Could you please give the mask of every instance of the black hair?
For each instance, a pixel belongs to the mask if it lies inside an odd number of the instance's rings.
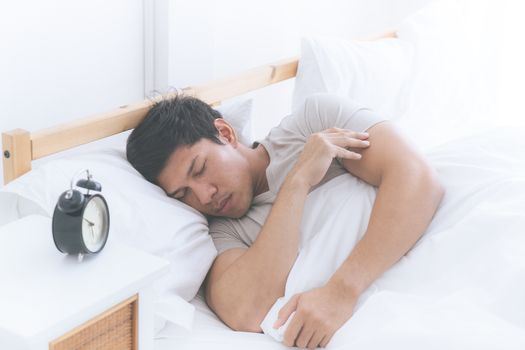
[[[223,144],[218,137],[218,131],[214,125],[214,119],[222,117],[220,113],[198,98],[182,95],[176,95],[176,97],[162,100],[154,104],[140,124],[132,132],[127,139],[126,152],[127,159],[138,172],[142,174],[145,179],[157,185],[159,175],[164,168],[169,157],[179,146],[184,145],[190,146],[204,138],[208,139],[218,144]]]

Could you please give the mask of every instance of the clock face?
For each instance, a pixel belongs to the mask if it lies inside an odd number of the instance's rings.
[[[84,210],[82,218],[82,235],[84,243],[87,249],[92,252],[98,252],[104,245],[108,235],[109,227],[109,223],[108,212],[105,201],[100,196],[92,196],[89,200]]]

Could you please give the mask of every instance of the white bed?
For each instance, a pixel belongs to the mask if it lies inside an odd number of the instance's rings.
[[[194,317],[193,330],[189,331],[172,323],[168,325],[156,335],[155,348],[157,350],[177,349],[184,350],[204,349],[213,347],[215,349],[245,349],[248,347],[251,349],[284,349],[289,348],[265,335],[247,332],[240,332],[234,331],[224,324],[209,308],[206,303],[202,292],[200,292],[190,303],[196,307],[196,312]]]
[[[430,227],[414,248],[371,286],[360,298],[351,320],[338,331],[327,348],[379,349],[388,346],[393,348],[478,349],[522,349],[525,344],[525,248],[525,142],[522,137],[525,128],[511,129],[496,129],[497,136],[488,132],[450,142],[428,152],[427,156],[436,168],[448,192]],[[190,303],[197,307],[192,332],[171,324],[157,334],[156,349],[200,349],[212,345],[220,349],[246,348],[283,348],[282,344],[263,335],[232,331],[222,323],[207,306],[201,293]],[[294,266],[288,280],[305,280],[305,275],[321,272],[331,259],[327,257],[324,261],[312,259]],[[339,238],[330,243],[328,238],[318,237],[324,244],[316,243],[320,251],[337,251],[345,239]],[[332,187],[334,198],[341,189]],[[341,177],[339,182],[341,186],[349,185]],[[330,236],[338,231],[331,226]],[[484,142],[489,137],[495,145]],[[348,232],[348,225],[341,223]]]
[[[481,88],[479,78],[493,62],[486,55],[484,63],[473,66],[469,60],[455,60],[461,56],[461,43],[468,39],[462,29],[465,19],[461,15],[473,2],[444,1],[442,5],[425,9],[404,21],[395,35],[369,42],[350,42],[335,38],[308,38],[303,43],[293,102],[296,107],[311,92],[329,92],[351,97],[387,116],[427,155],[446,185],[447,194],[430,228],[413,249],[370,287],[360,299],[354,315],[333,339],[330,348],[374,349],[380,348],[427,349],[525,349],[525,180],[525,128],[494,128],[506,117],[493,108],[489,80]],[[4,146],[18,151],[19,158],[14,157],[4,164],[8,180],[18,179],[2,190],[21,194],[17,209],[10,212],[13,217],[38,211],[49,214],[72,169],[82,164],[90,164],[101,176],[113,205],[120,210],[114,225],[121,226],[117,235],[124,241],[171,260],[175,273],[160,286],[161,308],[171,302],[169,292],[184,300],[173,316],[166,312],[155,338],[155,350],[182,349],[285,349],[284,345],[267,335],[232,331],[208,308],[199,287],[215,255],[206,234],[206,223],[186,206],[173,207],[162,193],[127,170],[116,180],[112,172],[124,169],[123,144],[100,153],[73,157],[19,176],[31,169],[31,160],[54,152],[130,129],[142,118],[149,107],[147,103],[52,130],[33,134],[16,132],[4,135]],[[186,89],[214,105],[228,98],[295,76],[298,60],[291,60],[259,68],[233,78],[203,86]],[[165,232],[162,223],[152,227],[154,221],[164,215],[188,220],[178,233]],[[242,133],[248,103],[243,102],[225,110],[224,114],[237,121],[236,128]],[[126,219],[136,219],[130,201],[149,213],[151,220],[139,223],[136,227],[126,226]],[[117,187],[123,182],[145,193],[142,204]],[[72,131],[78,140],[65,139],[64,130]],[[454,20],[445,25],[442,20],[445,13]],[[485,23],[477,18],[467,18],[479,25]],[[468,57],[479,57],[480,51],[474,51]],[[456,56],[448,54],[451,48],[455,49]],[[1,217],[0,225],[10,219]],[[162,240],[152,234],[161,232]],[[162,205],[164,210],[150,211]]]

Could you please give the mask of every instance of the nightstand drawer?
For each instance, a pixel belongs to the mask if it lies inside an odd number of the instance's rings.
[[[137,327],[138,297],[135,295],[98,316],[90,320],[50,343],[49,350],[133,350],[137,349]]]

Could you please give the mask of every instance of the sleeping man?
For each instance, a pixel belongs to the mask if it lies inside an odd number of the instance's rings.
[[[260,324],[276,300],[284,295],[287,278],[297,258],[302,217],[313,214],[304,211],[306,199],[310,192],[338,176],[349,173],[376,188],[377,192],[366,231],[343,263],[323,286],[294,295],[284,306],[274,327],[279,327],[295,312],[285,332],[283,341],[285,345],[311,348],[327,346],[336,331],[351,317],[358,298],[369,285],[403,256],[417,242],[428,226],[444,194],[444,190],[431,166],[396,130],[392,124],[370,110],[346,99],[328,94],[317,94],[306,99],[302,106],[283,119],[265,138],[248,147],[240,143],[235,130],[219,113],[198,99],[182,96],[157,103],[130,136],[127,145],[127,159],[147,180],[160,186],[168,195],[185,203],[198,210],[208,218],[210,234],[219,253],[206,278],[206,299],[210,308],[233,330],[261,332]]]

